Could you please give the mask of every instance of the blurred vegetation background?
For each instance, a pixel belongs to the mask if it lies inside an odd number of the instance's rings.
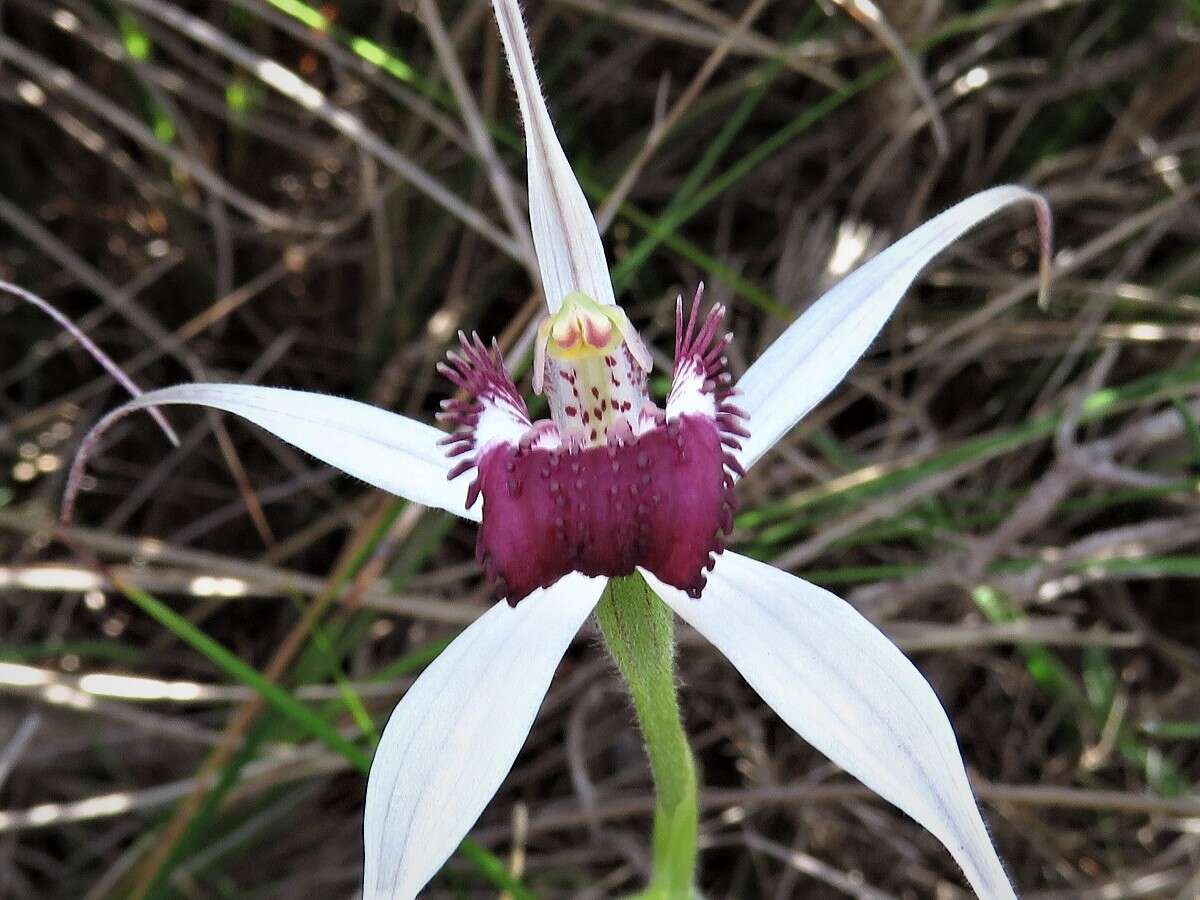
[[[600,214],[620,299],[666,363],[675,297],[705,281],[708,297],[731,306],[736,372],[837,278],[936,211],[989,184],[1014,180],[1044,191],[1056,213],[1055,288],[1048,313],[1035,306],[1036,229],[1023,211],[980,227],[929,270],[849,380],[741,484],[735,546],[840,591],[913,656],[949,710],[1000,850],[1025,898],[1200,897],[1200,613],[1200,207],[1200,1],[1180,2],[856,0],[530,0],[527,11],[546,89],[565,146]],[[362,798],[373,738],[413,677],[488,601],[468,525],[373,492],[237,420],[173,409],[184,444],[173,450],[146,416],[122,421],[94,458],[67,545],[51,533],[67,465],[85,430],[122,392],[39,312],[0,296],[0,892],[3,897],[352,897],[358,887]],[[189,380],[240,380],[349,395],[429,420],[449,387],[433,370],[458,328],[498,336],[512,361],[525,362],[540,303],[510,222],[523,217],[524,171],[518,121],[487,2],[459,0],[3,0],[0,4],[0,275],[56,303],[148,388]],[[774,717],[711,647],[682,633],[685,716],[703,768],[703,889],[708,898],[966,897],[950,857],[919,827],[839,773]],[[625,696],[587,632],[569,653],[513,774],[429,897],[606,897],[637,889],[647,867],[650,781]]]

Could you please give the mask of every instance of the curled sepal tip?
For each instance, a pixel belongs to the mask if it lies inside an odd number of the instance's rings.
[[[140,397],[143,393],[142,389],[97,345],[77,326],[67,317],[46,301],[31,292],[11,283],[0,281],[0,290],[35,307],[50,317],[84,348],[132,397]],[[181,444],[178,436],[161,412],[152,408],[151,415],[172,444],[177,447]]]

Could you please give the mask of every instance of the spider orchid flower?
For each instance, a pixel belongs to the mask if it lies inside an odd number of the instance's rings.
[[[945,845],[976,892],[988,900],[1015,896],[974,799],[952,728],[935,693],[911,662],[871,623],[838,597],[802,579],[722,548],[732,525],[737,480],[838,384],[871,343],[924,266],[967,230],[1012,204],[1032,203],[1041,235],[1043,290],[1048,276],[1050,211],[1042,197],[1016,185],[992,188],[962,201],[885,249],[810,306],[734,384],[727,369],[723,309],[676,306],[674,374],[664,408],[654,405],[646,389],[653,358],[615,299],[596,222],[553,130],[516,0],[493,0],[526,134],[530,220],[548,313],[537,332],[532,388],[547,398],[550,419],[534,422],[497,348],[465,335],[440,369],[460,391],[439,416],[451,432],[340,397],[240,384],[187,384],[146,393],[107,414],[86,438],[68,483],[68,511],[87,457],[106,427],[131,410],[194,403],[240,415],[317,458],[385,491],[479,522],[477,555],[499,599],[440,654],[400,701],[386,727],[370,774],[365,811],[365,897],[413,898],[450,856],[501,785],[527,736],[560,660],[602,595],[607,578],[641,573],[662,601],[719,649],[785,722],[832,761],[921,824]]]

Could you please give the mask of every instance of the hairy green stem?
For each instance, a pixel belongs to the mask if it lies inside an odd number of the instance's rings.
[[[694,890],[698,825],[697,780],[693,758],[682,724],[677,701],[674,662],[673,620],[671,610],[656,596],[639,574],[611,579],[597,607],[596,616],[610,652],[629,688],[651,765],[656,791],[653,846],[654,869],[650,888],[642,897],[657,900],[689,900]]]

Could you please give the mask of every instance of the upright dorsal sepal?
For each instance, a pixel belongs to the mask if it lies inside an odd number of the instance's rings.
[[[516,0],[492,0],[516,92],[526,135],[530,221],[546,302],[551,313],[555,313],[569,294],[579,292],[604,305],[616,304],[603,247],[594,216],[556,135],[541,89],[521,12]]]

